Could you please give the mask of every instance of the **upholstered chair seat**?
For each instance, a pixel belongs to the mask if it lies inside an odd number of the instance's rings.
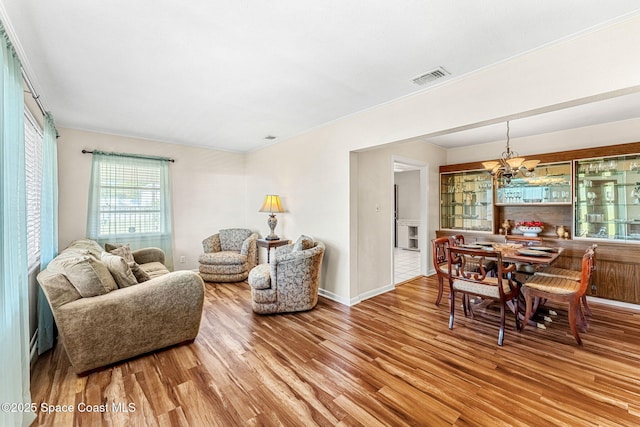
[[[485,277],[482,282],[474,282],[463,280],[454,280],[452,285],[455,290],[476,295],[484,296],[495,299],[499,299],[500,295],[498,279],[497,277]],[[506,294],[512,291],[507,280],[501,282],[504,294]]]
[[[204,240],[203,244],[204,252],[199,258],[199,271],[202,278],[208,282],[238,282],[246,280],[250,271],[257,263],[257,234],[248,229],[224,229]]]

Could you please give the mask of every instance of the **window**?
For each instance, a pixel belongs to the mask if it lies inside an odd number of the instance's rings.
[[[28,260],[29,271],[39,264],[40,260],[41,237],[40,233],[41,227],[42,171],[42,147],[43,133],[36,121],[33,117],[29,110],[25,108],[24,132],[25,142],[26,199],[27,221],[27,238]]]
[[[132,249],[153,246],[164,249],[167,260],[171,264],[171,211],[168,163],[162,160],[94,152],[93,157],[88,216],[87,235],[101,244],[110,243],[130,244]]]
[[[161,205],[160,182],[160,169],[154,165],[142,165],[135,167],[131,165],[112,163],[103,163],[100,168],[100,180],[99,235],[103,236],[108,235],[134,233],[157,233],[161,231]]]

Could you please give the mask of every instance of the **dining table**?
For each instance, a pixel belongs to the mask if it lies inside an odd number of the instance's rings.
[[[560,256],[565,248],[539,245],[528,246],[518,243],[483,242],[478,240],[477,242],[465,244],[460,244],[457,246],[467,249],[500,251],[503,263],[526,265],[532,266],[533,270],[553,264]],[[524,321],[524,314],[526,305],[522,294],[519,299],[519,307],[520,319]],[[528,324],[540,328],[544,328],[544,324],[530,320]],[[533,308],[534,314],[539,314],[539,302],[537,302]],[[517,279],[513,274],[511,278],[520,286],[524,283]],[[515,306],[510,305],[510,309],[515,313]],[[545,316],[546,321],[550,320],[549,316]]]
[[[488,250],[486,249],[501,251],[503,262],[517,264],[527,264],[535,266],[544,266],[549,265],[556,261],[564,250],[564,248],[558,247],[552,247],[540,245],[528,246],[516,243],[482,242],[474,242],[476,243],[463,244],[457,245],[463,248],[467,249]]]

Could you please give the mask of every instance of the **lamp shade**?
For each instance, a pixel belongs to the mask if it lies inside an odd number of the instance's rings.
[[[266,195],[263,203],[258,212],[276,213],[280,213],[284,212],[283,208],[282,208],[280,200],[279,195]]]
[[[539,160],[527,160],[522,163],[522,167],[523,167],[529,171],[533,171],[538,164],[539,162]]]
[[[525,161],[525,159],[521,157],[513,157],[506,160],[507,164],[513,169],[519,169],[524,161]]]
[[[493,171],[498,165],[499,167],[499,162],[497,161],[486,161],[488,162],[483,162],[482,164],[485,169],[489,171]]]

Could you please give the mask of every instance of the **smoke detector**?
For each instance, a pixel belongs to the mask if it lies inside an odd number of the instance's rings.
[[[438,79],[443,78],[451,74],[442,67],[439,67],[426,73],[420,75],[412,79],[413,83],[420,86],[424,86]]]

